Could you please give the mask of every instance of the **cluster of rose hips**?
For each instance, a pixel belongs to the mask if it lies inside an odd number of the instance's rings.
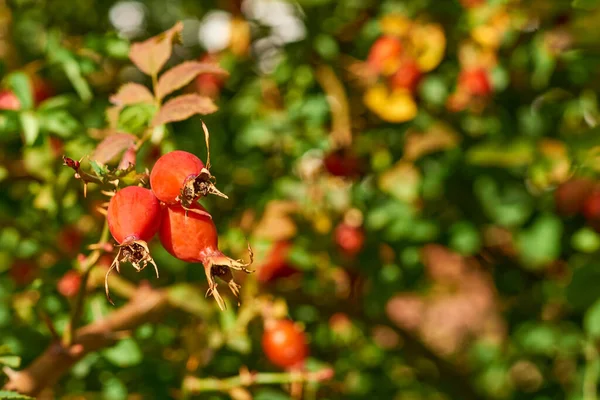
[[[234,280],[232,270],[241,270],[247,273],[252,272],[247,268],[252,262],[252,252],[249,246],[250,262],[245,262],[229,258],[218,249],[218,236],[216,227],[211,216],[205,208],[196,202],[202,197],[212,194],[228,198],[214,186],[214,179],[209,170],[211,164],[208,157],[206,166],[196,155],[183,151],[177,150],[168,153],[159,158],[151,170],[150,179],[151,189],[135,186],[130,186],[116,192],[109,202],[107,214],[107,219],[110,232],[119,245],[119,252],[106,274],[105,283],[106,295],[111,302],[108,289],[108,278],[110,273],[114,268],[118,271],[122,262],[130,262],[138,272],[149,264],[153,264],[158,278],[158,267],[150,255],[147,242],[158,233],[160,241],[165,249],[173,256],[183,261],[203,264],[209,285],[207,295],[213,295],[222,310],[226,306],[218,292],[215,277],[225,281],[237,297],[240,287]]]
[[[377,39],[372,46],[369,52],[367,60],[367,64],[373,72],[388,78],[389,86],[393,89],[406,89],[414,93],[422,77],[422,72],[415,58],[405,52],[403,42],[399,38],[389,35],[384,35]]]

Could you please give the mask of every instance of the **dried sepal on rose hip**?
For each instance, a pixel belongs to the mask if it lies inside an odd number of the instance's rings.
[[[120,273],[120,262],[130,262],[138,272],[144,269],[149,263],[154,266],[157,278],[159,277],[158,267],[150,255],[147,243],[158,231],[162,212],[160,203],[151,190],[135,186],[130,186],[116,192],[109,202],[107,214],[107,218],[109,229],[113,237],[118,244],[118,253],[108,270],[105,277],[105,289],[108,300],[113,304],[109,294],[108,283],[109,275],[114,268]]]
[[[202,122],[207,148],[207,161],[206,165],[195,155],[185,151],[177,150],[169,152],[158,159],[152,169],[150,176],[150,185],[156,197],[162,202],[169,204],[180,204],[188,211],[200,212],[191,206],[200,198],[212,194],[227,198],[229,198],[215,187],[215,179],[210,172],[209,134],[205,124]],[[209,216],[208,212],[204,215]]]
[[[162,221],[159,232],[159,237],[163,246],[170,254],[179,259],[187,262],[203,264],[208,282],[208,288],[206,296],[213,295],[221,309],[225,309],[225,303],[217,290],[216,277],[226,282],[237,298],[241,286],[234,281],[232,270],[239,270],[249,273],[254,271],[247,269],[253,263],[253,252],[248,244],[250,261],[235,260],[223,254],[218,248],[218,236],[216,227],[210,215],[201,205],[196,203],[191,205],[192,211],[202,211],[189,213],[180,205],[168,205],[162,215]]]

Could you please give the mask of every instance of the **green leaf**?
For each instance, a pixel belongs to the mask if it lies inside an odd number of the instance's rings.
[[[105,166],[100,164],[94,160],[90,160],[90,165],[94,171],[98,176],[103,176],[109,173],[109,169]]]
[[[466,159],[468,163],[481,166],[514,167],[525,166],[532,162],[534,158],[534,147],[531,142],[523,141],[516,141],[509,144],[494,142],[484,143],[473,146],[466,154]]]
[[[277,391],[274,389],[268,388],[263,389],[257,390],[256,394],[253,398],[255,399],[253,400],[289,400],[290,398],[289,396],[284,393],[280,392],[282,391]]]
[[[62,110],[57,110],[50,112],[40,114],[40,125],[46,130],[63,138],[69,137],[81,128],[79,122],[70,114],[66,111]]]
[[[29,110],[34,107],[34,103],[32,87],[31,82],[29,78],[26,73],[20,72],[14,72],[5,77],[5,83],[8,88],[12,90],[19,100],[21,105],[21,110]]]
[[[20,366],[21,362],[21,357],[14,355],[3,355],[5,356],[0,356],[0,365],[5,365],[12,368],[17,368]]]
[[[592,338],[597,339],[600,335],[600,301],[596,301],[586,312],[584,316],[584,327],[587,334]]]
[[[69,58],[64,61],[62,65],[63,69],[69,80],[82,100],[86,102],[90,101],[93,95],[89,86],[87,82],[83,76],[81,68],[77,61],[73,58]]]
[[[530,228],[521,232],[517,236],[517,246],[520,251],[520,258],[529,266],[535,269],[543,267],[554,260],[560,255],[561,249],[561,240],[563,228],[562,222],[558,217],[548,214],[538,218]]]
[[[24,139],[25,145],[30,146],[34,144],[39,135],[40,131],[40,122],[38,117],[34,113],[29,111],[21,112],[19,116],[23,132]]]
[[[11,399],[20,400],[34,400],[34,398],[18,393],[17,392],[0,390],[0,399],[5,400],[13,400]]]
[[[600,294],[598,290],[598,284],[600,281],[600,265],[595,263],[596,264],[588,264],[579,268],[575,269],[571,281],[566,289],[566,298],[570,307],[578,311],[582,311],[587,308],[599,298]]]
[[[103,351],[102,354],[108,361],[117,366],[122,368],[137,365],[141,362],[143,357],[140,349],[137,343],[132,339],[128,338],[122,340],[112,347]]]

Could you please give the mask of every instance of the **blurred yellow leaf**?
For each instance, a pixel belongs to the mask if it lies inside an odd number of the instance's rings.
[[[424,25],[415,25],[411,31],[410,38],[412,44],[415,52],[417,62],[422,72],[429,72],[438,66],[444,57],[446,45],[446,40],[444,32],[441,26],[437,24],[428,24]]]
[[[405,36],[411,28],[414,22],[404,16],[400,14],[389,14],[380,19],[380,24],[381,30],[384,35],[390,35],[394,36],[399,37]]]
[[[243,56],[247,54],[250,47],[251,37],[251,32],[249,23],[245,19],[239,18],[234,18],[230,24],[231,36],[229,47],[232,53],[237,56]]]
[[[364,103],[368,108],[382,119],[390,122],[394,122],[398,123],[408,121],[414,118],[417,113],[417,105],[410,92],[405,89],[398,89],[391,92],[385,85],[379,84],[368,89],[364,97]]]

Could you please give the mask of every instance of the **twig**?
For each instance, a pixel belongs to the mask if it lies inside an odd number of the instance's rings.
[[[96,351],[113,344],[121,337],[122,332],[131,330],[145,323],[153,321],[161,315],[168,304],[168,293],[163,290],[155,290],[142,285],[126,305],[110,314],[105,318],[76,330],[71,345],[66,347],[59,341],[55,341],[25,369],[20,371],[10,371],[7,382],[3,388],[7,390],[14,390],[26,395],[34,396],[47,387],[53,386],[73,365],[87,354]]]
[[[80,285],[75,302],[68,328],[65,332],[64,342],[65,346],[69,346],[75,334],[75,330],[79,324],[83,307],[88,279],[92,268],[96,263],[102,254],[103,252],[103,246],[99,246],[99,248],[91,252],[84,260],[80,262],[80,272],[82,272],[82,276]],[[107,243],[109,231],[107,222],[105,221],[99,242],[99,244]]]
[[[246,370],[241,370],[239,375],[223,379],[213,378],[199,378],[191,376],[187,376],[184,380],[183,386],[185,391],[192,394],[203,392],[228,392],[237,387],[246,387],[255,385],[286,384],[298,382],[320,382],[328,380],[332,378],[334,374],[333,368],[326,368],[315,372],[299,371],[276,373],[252,373]]]
[[[331,67],[324,65],[320,65],[316,71],[316,77],[323,89],[327,95],[327,99],[332,113],[332,130],[331,134],[333,143],[336,148],[349,146],[352,141],[352,137],[350,117],[350,111],[347,96],[343,85]]]

